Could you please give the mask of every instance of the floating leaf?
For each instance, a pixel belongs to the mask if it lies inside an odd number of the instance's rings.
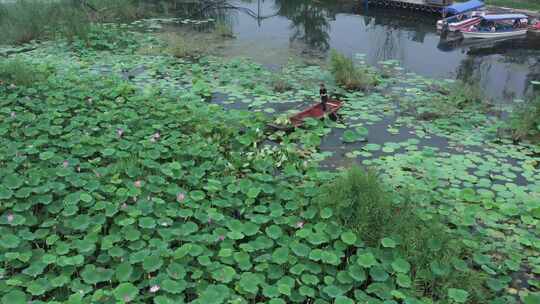
[[[467,300],[469,296],[469,294],[467,291],[460,289],[449,288],[448,291],[448,296],[454,301],[458,303],[465,303]]]

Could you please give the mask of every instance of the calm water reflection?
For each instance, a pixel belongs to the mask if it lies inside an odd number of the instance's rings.
[[[235,1],[235,5],[249,8],[262,18],[257,19],[250,15],[239,11],[232,11],[234,28],[237,39],[232,42],[225,51],[230,54],[248,56],[268,65],[283,65],[291,54],[300,52],[304,54],[325,56],[332,47],[349,55],[364,53],[368,62],[372,64],[391,59],[399,60],[406,70],[426,76],[441,78],[457,78],[470,82],[478,82],[490,96],[500,101],[509,101],[515,98],[520,98],[532,92],[533,88],[531,81],[540,79],[540,37],[530,37],[496,42],[464,43],[441,40],[435,29],[436,17],[419,13],[365,7],[358,1],[323,1],[317,2],[309,0],[263,0],[259,1]]]

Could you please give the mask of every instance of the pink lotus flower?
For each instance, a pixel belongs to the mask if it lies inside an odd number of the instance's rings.
[[[225,240],[225,236],[224,235],[220,235],[218,238],[218,241],[224,241]]]
[[[63,163],[63,167],[66,168],[70,165],[69,164],[68,160],[64,160]]]
[[[121,128],[118,128],[117,131],[117,135],[119,138],[123,136],[124,132],[125,131]]]
[[[125,203],[124,202],[121,206],[121,209],[126,209],[128,205]]]
[[[7,215],[7,219],[8,223],[11,223],[14,219],[14,215],[10,213],[10,214]]]
[[[212,222],[213,222],[211,218],[208,219],[208,224],[212,224]]]
[[[124,301],[125,302],[130,302],[131,300],[131,298],[130,297],[126,295],[126,297],[125,295],[123,299]]]
[[[160,286],[158,285],[154,285],[150,287],[150,291],[151,293],[155,293],[160,290]]]
[[[80,166],[77,166],[76,168],[77,172],[80,172],[81,170]]]
[[[303,227],[305,223],[302,221],[300,221],[296,223],[296,227],[299,228],[303,228]]]
[[[141,188],[142,186],[142,181],[140,180],[138,180],[134,182],[134,186],[137,188]]]
[[[185,194],[180,192],[180,193],[177,194],[176,199],[178,203],[182,203],[185,199]]]
[[[11,112],[10,114],[11,118],[15,118],[16,117],[16,113],[15,112]]]

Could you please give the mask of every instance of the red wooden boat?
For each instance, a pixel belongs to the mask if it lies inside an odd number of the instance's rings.
[[[540,34],[540,21],[538,21],[534,24],[529,26],[528,31],[529,33],[534,34]]]
[[[308,118],[321,119],[325,114],[330,115],[336,115],[336,112],[342,107],[342,102],[338,100],[330,100],[326,103],[327,105],[326,113],[323,110],[322,104],[318,103],[299,113],[293,116],[289,119],[291,123],[295,128],[303,124],[304,119]]]

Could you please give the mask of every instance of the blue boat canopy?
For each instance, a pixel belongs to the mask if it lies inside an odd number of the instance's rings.
[[[486,15],[482,17],[484,19],[489,21],[502,20],[521,19],[525,19],[529,18],[525,15],[523,14],[496,14],[494,15]]]
[[[477,9],[482,7],[485,5],[483,1],[477,0],[469,0],[471,1],[461,3],[457,3],[446,7],[444,9],[444,13],[446,14],[450,14],[454,15],[461,14],[465,12]]]

